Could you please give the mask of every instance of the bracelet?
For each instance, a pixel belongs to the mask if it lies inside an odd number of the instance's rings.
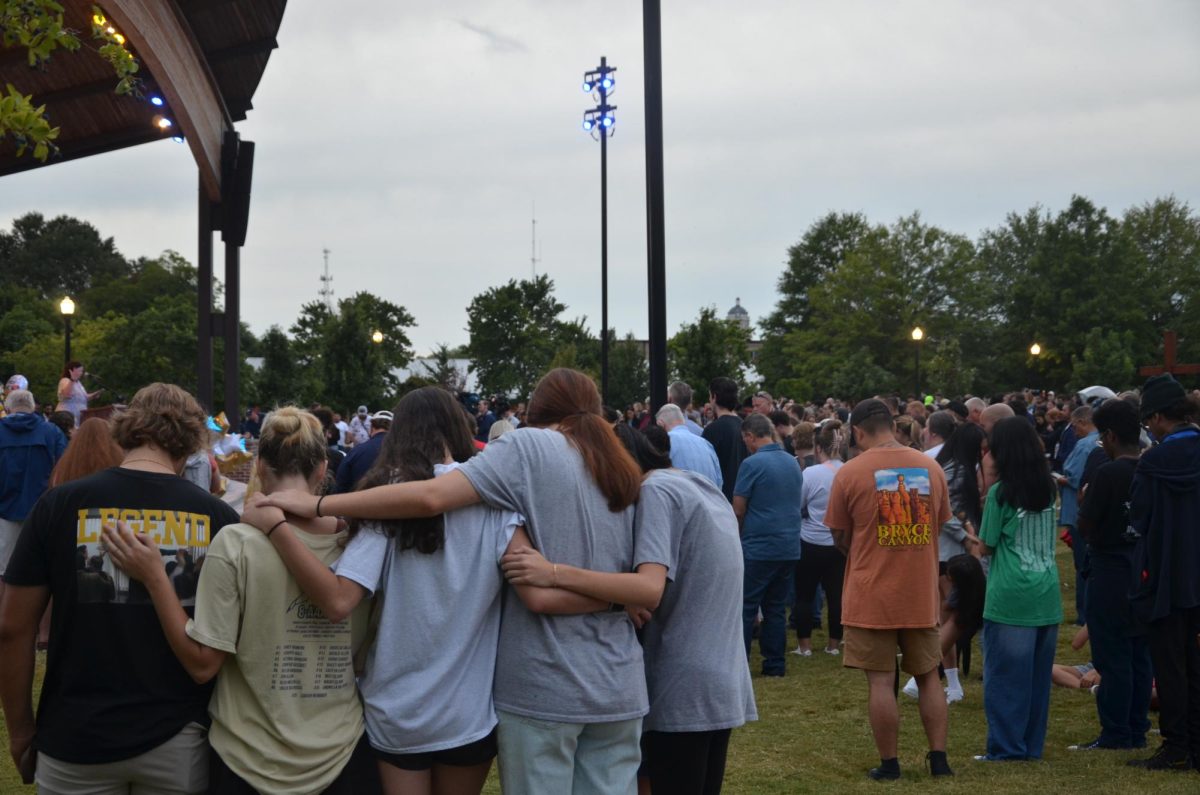
[[[276,528],[277,529],[281,525],[286,523],[288,519],[284,518],[271,527],[266,533],[266,537],[269,538]]]
[[[316,511],[315,512],[317,517],[322,517],[321,510],[321,504],[326,495],[321,495],[318,500],[316,507]]]

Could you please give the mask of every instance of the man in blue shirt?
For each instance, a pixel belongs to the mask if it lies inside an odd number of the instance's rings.
[[[796,564],[800,557],[801,502],[802,472],[794,456],[787,454],[775,438],[774,427],[767,416],[752,414],[741,423],[743,440],[750,454],[740,465],[733,493],[733,507],[741,528],[744,565],[743,615],[745,645],[749,655],[754,622],[761,607],[763,616],[760,638],[764,676],[781,676],[785,674],[786,609]]]
[[[1086,592],[1086,579],[1083,575],[1086,561],[1086,543],[1080,538],[1076,527],[1079,501],[1078,496],[1083,483],[1084,470],[1089,456],[1098,445],[1099,435],[1092,422],[1092,410],[1090,406],[1081,406],[1071,413],[1071,426],[1078,440],[1074,445],[1064,464],[1064,476],[1057,479],[1061,491],[1060,526],[1067,528],[1071,538],[1075,572],[1075,583],[1076,625],[1083,626],[1086,622],[1085,600]]]
[[[22,525],[34,504],[46,490],[52,468],[65,450],[66,439],[62,432],[35,412],[35,401],[32,393],[24,389],[16,389],[9,393],[4,402],[7,416],[0,420],[0,573],[7,567]],[[0,584],[0,595],[4,585]]]
[[[384,438],[391,426],[393,418],[392,411],[379,411],[370,416],[369,423],[369,436],[368,440],[355,446],[341,463],[336,474],[334,493],[347,493],[353,491],[356,484],[371,468],[376,460],[383,444]]]
[[[676,381],[668,386],[668,402],[677,406],[684,417],[684,428],[696,436],[701,436],[703,432],[702,427],[686,415],[693,399],[693,390],[686,382]]]
[[[676,468],[695,472],[706,477],[720,489],[723,485],[723,481],[718,460],[713,446],[701,436],[691,433],[686,426],[684,416],[679,406],[669,403],[661,407],[656,416],[657,423],[668,432],[670,439],[670,454],[672,465]]]

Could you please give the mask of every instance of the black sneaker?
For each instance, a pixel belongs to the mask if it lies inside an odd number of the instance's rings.
[[[898,767],[895,769],[888,769],[881,766],[872,768],[867,772],[868,777],[876,781],[886,781],[899,780],[901,777],[901,773]]]
[[[938,753],[930,751],[925,758],[927,771],[934,777],[955,776],[954,772],[950,767],[946,758],[945,752]]]
[[[1129,760],[1127,766],[1149,770],[1186,771],[1192,768],[1191,762],[1186,752],[1173,749],[1164,744],[1150,758]]]

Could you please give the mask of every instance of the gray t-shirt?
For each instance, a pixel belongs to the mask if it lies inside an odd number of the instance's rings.
[[[400,754],[424,753],[461,746],[486,737],[497,723],[492,697],[504,581],[499,562],[520,520],[517,515],[477,504],[444,514],[444,548],[430,555],[413,550],[399,551],[397,541],[370,524],[353,538],[334,567],[337,574],[361,585],[376,596],[379,632],[369,651],[364,674],[359,682],[370,745],[385,752]],[[435,477],[459,467],[456,465],[435,465]]]
[[[695,732],[732,728],[758,718],[744,644],[742,613],[743,563],[736,516],[723,494],[711,481],[693,472],[672,469],[653,471],[643,483],[635,523],[635,564],[658,563],[667,566],[669,580],[658,608],[643,631],[647,684],[651,701],[650,712],[643,724],[644,731]]]
[[[529,612],[513,592],[504,601],[494,695],[495,708],[523,716],[559,722],[586,723],[627,720],[645,715],[648,708],[642,652],[630,620],[623,611],[560,616],[539,615]],[[614,514],[585,466],[582,457],[563,434],[553,430],[525,427],[499,437],[461,468],[485,504],[522,514],[533,545],[550,561],[598,571],[623,572],[632,571],[634,505]]]

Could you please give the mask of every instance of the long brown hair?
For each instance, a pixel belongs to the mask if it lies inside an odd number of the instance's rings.
[[[93,417],[84,421],[73,433],[64,455],[59,459],[50,476],[49,485],[53,487],[85,477],[120,464],[124,455],[122,449],[113,439],[109,422],[104,419]]]
[[[557,424],[558,428],[578,451],[597,486],[607,499],[610,511],[618,512],[637,502],[641,481],[641,471],[637,463],[617,437],[611,425],[603,417],[599,393],[594,382],[581,372],[566,368],[556,368],[547,373],[539,382],[530,399],[526,420],[531,427],[545,427]]]
[[[393,409],[393,420],[371,468],[356,485],[356,491],[392,483],[428,480],[433,478],[435,465],[443,463],[447,455],[459,463],[467,462],[476,452],[468,424],[469,416],[449,392],[439,386],[429,386],[408,392]],[[380,523],[387,534],[396,538],[400,551],[411,549],[430,555],[444,546],[444,516],[439,514],[432,517],[387,520]],[[357,533],[363,523],[359,520],[351,520],[350,535]]]

